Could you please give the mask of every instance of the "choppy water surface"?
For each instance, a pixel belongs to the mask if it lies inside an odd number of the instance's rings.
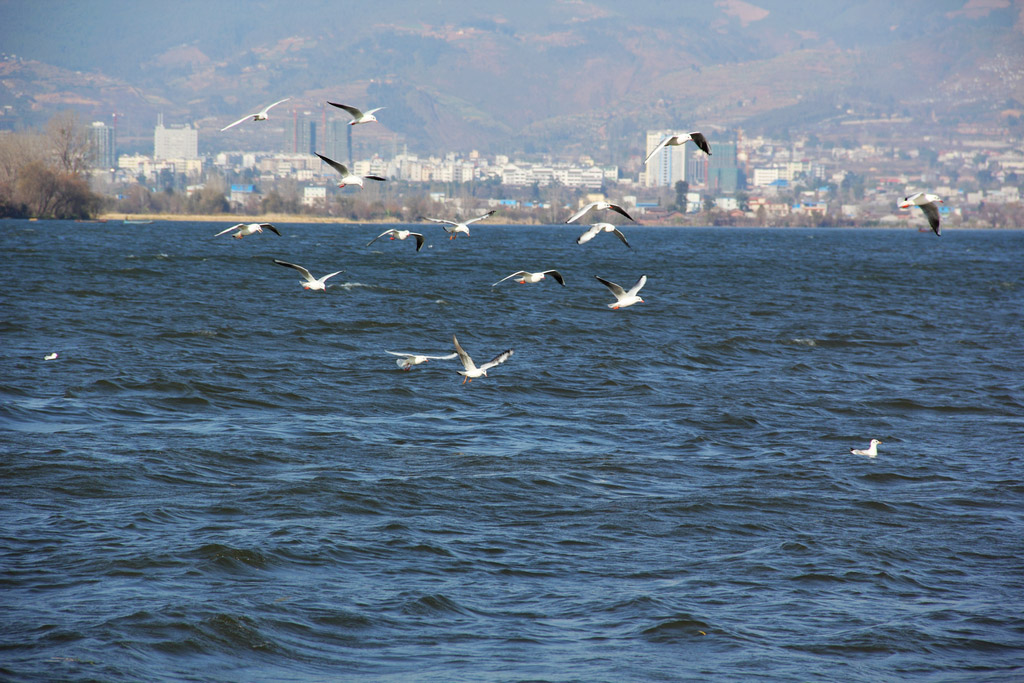
[[[582,228],[473,225],[471,237],[448,241],[436,225],[420,226],[429,243],[418,255],[411,240],[366,244],[383,226],[279,226],[284,236],[212,237],[224,224],[139,225],[0,222],[4,261],[0,302],[0,567],[0,675],[11,679],[122,680],[624,681],[721,680],[1021,680],[1024,668],[1024,232],[832,230],[663,229],[623,226],[633,250],[606,234],[581,247],[574,242]],[[385,350],[449,353],[453,332],[479,363],[512,346],[516,354],[486,377],[461,386],[457,361],[433,361],[403,373]],[[616,312],[595,274],[627,286],[647,273],[644,303]],[[326,293],[304,292],[294,271],[271,264],[274,257],[302,264],[318,275],[343,268]],[[559,268],[568,284],[490,285],[514,270]],[[873,437],[884,441],[875,460],[848,454]]]

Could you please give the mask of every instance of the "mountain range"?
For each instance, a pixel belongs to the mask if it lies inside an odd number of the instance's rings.
[[[855,0],[845,3],[811,3],[783,0],[692,2],[573,0],[507,2],[423,0],[285,2],[281,0],[145,3],[115,0],[67,3],[0,0],[3,58],[0,62],[0,127],[36,126],[60,109],[75,108],[87,120],[107,120],[117,111],[120,139],[151,137],[158,113],[169,122],[195,122],[205,147],[273,149],[289,107],[317,112],[327,99],[366,108],[384,106],[380,125],[360,126],[360,137],[372,145],[404,144],[421,153],[476,149],[487,152],[581,154],[618,163],[635,152],[642,131],[649,128],[718,131],[735,128],[771,134],[813,130],[846,118],[907,116],[940,133],[962,123],[997,124],[1007,111],[1019,111],[1024,101],[1024,0]],[[221,134],[220,127],[283,97],[293,98],[276,113],[277,126],[241,126]]]

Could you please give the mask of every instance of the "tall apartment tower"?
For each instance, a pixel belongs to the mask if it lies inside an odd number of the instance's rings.
[[[100,121],[92,123],[88,131],[88,160],[91,168],[101,170],[108,170],[116,168],[116,148],[115,129]]]
[[[177,124],[166,128],[163,123],[163,115],[159,114],[154,136],[154,160],[169,159],[198,159],[198,131],[189,124]]]
[[[687,179],[686,166],[686,153],[685,146],[666,146],[657,152],[646,165],[645,186],[649,187],[662,186],[672,186],[678,181]],[[659,130],[646,132],[645,158],[664,138],[675,133],[676,131]]]
[[[283,151],[287,153],[297,153],[312,154],[320,151],[318,146],[317,133],[317,123],[310,111],[301,112],[293,110],[291,118],[285,123]]]

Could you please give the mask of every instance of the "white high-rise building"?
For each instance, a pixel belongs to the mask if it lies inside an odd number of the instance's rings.
[[[162,113],[158,117],[158,121],[154,135],[154,160],[169,159],[198,159],[198,131],[189,124],[178,124],[169,128],[164,126]]]
[[[664,147],[650,159],[646,166],[644,187],[673,186],[677,181],[686,180],[685,145]],[[646,131],[645,158],[666,137],[679,132],[672,130],[661,130],[657,131]]]

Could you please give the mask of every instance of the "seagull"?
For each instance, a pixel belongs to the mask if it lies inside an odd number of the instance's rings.
[[[521,284],[528,283],[536,283],[544,279],[547,274],[550,274],[558,283],[564,287],[565,283],[561,274],[556,270],[548,270],[541,272],[530,272],[521,270],[503,278],[492,285],[492,287],[511,278],[517,278],[515,281]]]
[[[623,233],[610,223],[601,222],[592,224],[590,228],[579,237],[576,242],[581,245],[589,241],[602,232],[610,232],[615,234],[627,247],[631,248]]]
[[[573,222],[585,214],[592,209],[601,210],[605,210],[610,209],[626,217],[635,222],[635,221],[621,206],[611,203],[603,201],[596,201],[588,204],[580,209],[564,222],[567,224]]]
[[[390,240],[404,240],[411,236],[415,238],[417,246],[415,251],[419,251],[423,246],[425,239],[423,235],[409,230],[390,229],[382,233],[369,242],[367,246],[371,245],[377,240],[386,235],[390,235]]]
[[[257,113],[248,115],[221,129],[222,132],[239,124],[251,118],[254,121],[262,121],[268,119],[268,111],[273,107],[290,99],[290,97],[278,101],[266,107]]]
[[[379,107],[363,112],[357,108],[332,102],[327,103],[331,105],[343,109],[354,117],[348,124],[353,125],[372,122],[378,121],[373,114],[378,111],[386,107]]]
[[[299,282],[304,289],[316,291],[317,290],[326,292],[326,280],[344,271],[337,271],[324,276],[318,279],[313,277],[311,273],[304,267],[294,264],[276,259],[274,259],[274,263],[279,265],[289,267],[298,270],[305,277],[305,282]]]
[[[470,357],[461,346],[453,333],[453,339],[457,353],[464,367],[464,371],[458,371],[459,374],[464,376],[463,384],[481,376],[487,377],[487,370],[502,363],[510,357],[513,353],[513,349],[508,349],[500,354],[490,361],[478,367],[474,363]]]
[[[922,209],[928,220],[930,226],[937,236],[941,236],[940,227],[940,218],[938,208],[935,202],[944,203],[940,197],[934,194],[927,194],[922,192],[918,192],[904,198],[903,202],[899,208],[907,208],[912,205],[917,205]]]
[[[669,146],[678,146],[692,140],[698,148],[710,156],[711,152],[710,147],[706,139],[702,133],[695,131],[684,135],[680,134],[668,136],[659,143],[648,155],[644,161],[645,166],[651,157],[664,147]]]
[[[607,305],[614,310],[621,308],[627,307],[639,302],[643,302],[642,298],[638,296],[639,291],[643,288],[647,281],[647,276],[643,274],[628,292],[617,284],[596,276],[596,279],[609,288],[616,298],[616,302]]]
[[[468,236],[470,233],[468,226],[473,223],[481,220],[490,216],[496,212],[496,210],[492,210],[484,214],[475,218],[460,222],[443,219],[424,217],[420,218],[437,223],[445,224],[444,229],[449,235],[449,239],[455,239],[459,233],[463,233]]]
[[[867,456],[873,458],[877,456],[877,445],[881,444],[882,442],[876,439],[871,439],[870,442],[869,448],[865,449],[850,449],[851,454]]]
[[[317,153],[318,157],[342,175],[342,179],[338,184],[339,189],[349,184],[356,185],[362,188],[364,179],[369,179],[379,181],[386,181],[387,179],[383,177],[375,175],[361,176],[351,174],[346,166]]]
[[[280,236],[281,234],[271,223],[257,223],[243,224],[239,223],[222,231],[213,236],[219,236],[234,230],[239,230],[232,237],[239,239],[257,233],[262,233],[265,228]]]
[[[58,358],[58,353],[56,352],[51,352],[51,353],[44,356],[44,360],[53,360]]]
[[[427,362],[432,359],[439,360],[444,360],[456,358],[459,354],[453,353],[442,356],[430,356],[418,354],[394,352],[392,351],[386,351],[386,353],[397,356],[396,364],[403,370],[407,371],[411,370],[412,366]]]

